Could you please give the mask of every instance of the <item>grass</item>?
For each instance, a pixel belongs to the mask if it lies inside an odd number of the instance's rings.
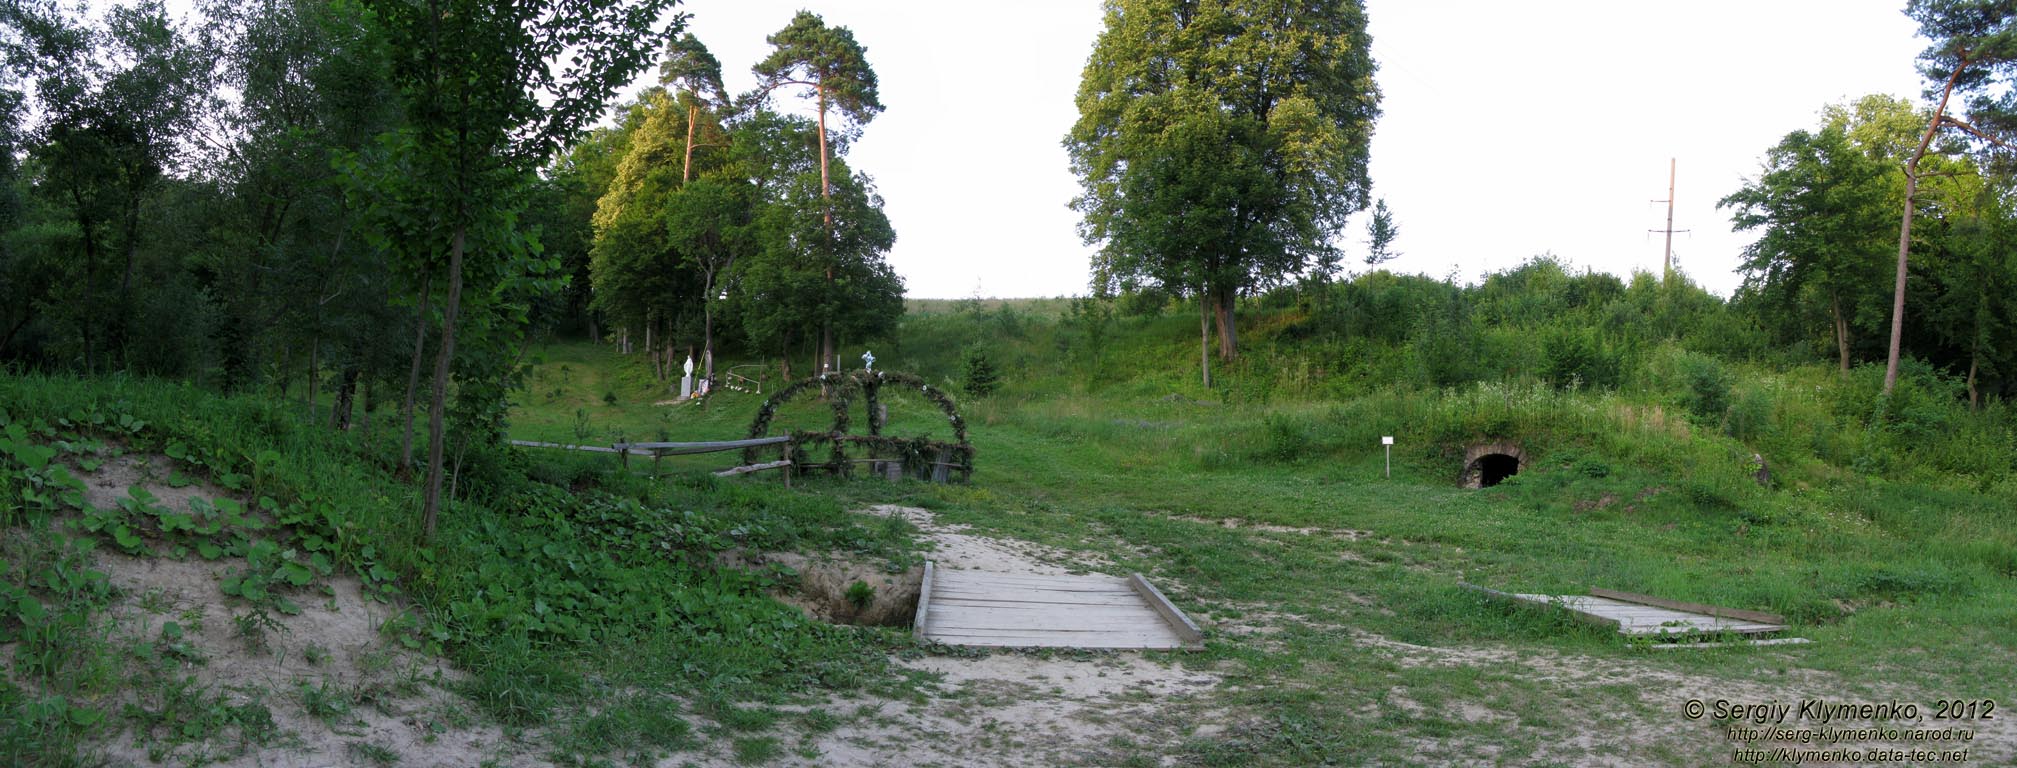
[[[2017,485],[2012,478],[2009,414],[1998,406],[1973,414],[1940,395],[1937,377],[1909,380],[1888,414],[1872,407],[1871,370],[1844,377],[1820,368],[1724,363],[1671,345],[1643,350],[1620,388],[1582,390],[1517,378],[1439,389],[1387,385],[1338,398],[1326,382],[1295,383],[1308,369],[1232,366],[1225,389],[1206,391],[1167,370],[1181,357],[1179,327],[1165,319],[1117,320],[1107,328],[1104,351],[1080,353],[1068,315],[945,306],[915,319],[878,359],[955,388],[958,351],[991,334],[1010,364],[1003,393],[963,405],[980,459],[970,486],[812,482],[813,492],[854,503],[897,502],[933,508],[943,522],[1109,557],[1117,570],[1149,572],[1177,602],[1211,622],[1277,624],[1265,641],[1214,633],[1204,654],[1171,659],[1227,672],[1228,703],[1250,720],[1233,734],[1183,744],[1183,759],[1209,765],[1408,761],[1425,743],[1446,745],[1436,759],[1481,759],[1464,750],[1489,744],[1497,760],[1546,760],[1561,734],[1598,722],[1660,717],[1638,686],[1594,686],[1566,704],[1547,681],[1457,665],[1408,665],[1368,651],[1361,635],[1436,649],[1505,648],[1729,681],[1773,681],[1793,667],[1871,692],[1909,681],[1916,691],[1990,695],[1981,685],[2017,663]],[[1521,591],[1571,593],[1597,586],[1783,613],[1815,644],[1797,649],[1652,655],[1554,612],[1511,609],[1459,587],[1461,580]],[[622,401],[605,414],[607,428],[705,440],[739,436],[759,398],[722,392],[703,406],[656,407]],[[1528,462],[1510,482],[1479,492],[1455,487],[1463,445],[1493,438],[1522,443]],[[897,401],[890,410],[899,434],[939,427],[923,402]],[[526,405],[513,434],[528,437],[563,421],[550,408]],[[1516,728],[1451,715],[1458,701],[1512,715]],[[1690,747],[1653,742],[1632,755],[1657,761],[1697,759]],[[1397,435],[1392,478],[1383,477],[1379,436]],[[603,351],[562,344],[549,359],[589,360]],[[1277,360],[1265,329],[1250,337],[1254,358]],[[1769,457],[1772,484],[1756,483],[1754,454]],[[800,403],[793,412],[803,423],[821,420],[819,405]],[[1062,363],[1029,364],[1060,346]]]
[[[88,548],[135,540],[222,547],[251,564],[231,585],[243,616],[284,609],[285,581],[351,573],[414,609],[386,630],[396,643],[447,656],[469,673],[460,690],[481,719],[549,736],[556,763],[651,763],[717,740],[738,763],[760,764],[818,748],[809,738],[844,725],[821,707],[828,692],[916,699],[920,680],[890,664],[892,654],[920,652],[903,632],[818,626],[765,596],[772,577],[716,568],[716,558],[735,549],[793,549],[910,563],[919,557],[907,525],[847,513],[872,502],[919,505],[976,534],[1041,542],[1145,573],[1209,628],[1205,652],[1150,656],[1225,676],[1208,709],[1180,713],[1227,727],[1171,745],[1135,738],[1106,745],[1110,764],[1292,765],[1334,763],[1550,762],[1565,736],[1671,722],[1666,700],[1626,681],[1557,681],[1510,664],[1461,661],[1474,651],[1768,687],[1824,676],[1852,694],[1982,696],[2017,663],[2017,453],[2007,407],[1967,411],[1940,374],[1916,369],[1892,398],[1875,397],[1875,372],[1725,359],[1673,341],[1625,347],[1614,387],[1559,386],[1530,374],[1543,352],[1503,327],[1505,375],[1441,386],[1406,377],[1442,375],[1407,338],[1303,339],[1304,310],[1282,306],[1250,318],[1247,359],[1224,367],[1213,391],[1193,383],[1194,316],[1121,316],[1085,302],[916,305],[898,338],[876,342],[878,364],[957,392],[961,353],[982,343],[1004,376],[999,393],[962,404],[979,457],[971,485],[806,480],[786,491],[772,475],[724,482],[706,474],[738,460],[731,453],[669,458],[662,465],[554,451],[474,451],[432,546],[417,545],[413,487],[388,469],[392,434],[336,436],[297,423],[294,410],[149,381],[0,377],[0,429],[26,424],[1,447],[8,638],[17,676],[0,682],[0,761],[62,753],[128,727],[172,751],[204,728],[236,734],[243,745],[271,740],[270,718],[166,675],[173,639],[149,638],[157,664],[126,714],[107,707],[125,685],[101,609],[112,598],[92,576]],[[563,443],[741,438],[762,398],[730,392],[673,406],[641,362],[595,344],[546,345],[510,418],[510,437]],[[1553,611],[1511,609],[1459,587],[1461,580],[1527,592],[1578,592],[1593,585],[1786,614],[1812,645],[1796,649],[1650,654]],[[269,499],[277,528],[233,545],[226,513],[186,520],[137,499],[119,510],[81,515],[43,449],[114,438],[136,451],[183,453],[177,472]],[[1482,440],[1519,441],[1527,461],[1511,481],[1479,492],[1455,487],[1463,447]],[[890,394],[890,434],[946,436],[947,423],[920,397]],[[1703,743],[1650,739],[1611,756],[1633,762],[1700,762]],[[297,703],[336,722],[354,713],[354,692],[303,684]],[[784,407],[773,429],[823,429],[833,416],[815,396]],[[90,535],[48,535],[66,514],[96,521]],[[1396,436],[1391,479],[1383,475],[1382,435]],[[1755,455],[1768,460],[1772,482],[1757,483]]]

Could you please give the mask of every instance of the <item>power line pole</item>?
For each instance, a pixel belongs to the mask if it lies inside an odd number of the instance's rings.
[[[1673,271],[1672,258],[1672,235],[1677,232],[1687,233],[1691,230],[1677,230],[1673,229],[1674,217],[1674,208],[1676,163],[1674,158],[1670,158],[1670,176],[1669,197],[1664,200],[1654,200],[1650,202],[1665,202],[1668,206],[1666,225],[1664,230],[1647,230],[1651,232],[1664,232],[1666,238],[1664,264],[1663,280],[1672,276]]]

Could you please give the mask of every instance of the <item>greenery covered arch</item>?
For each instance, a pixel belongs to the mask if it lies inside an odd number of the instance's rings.
[[[845,445],[867,445],[871,458],[901,462],[905,468],[930,476],[930,467],[943,463],[958,469],[962,480],[971,474],[974,451],[968,440],[966,423],[950,394],[912,373],[863,370],[842,373],[829,373],[793,382],[766,399],[754,418],[747,436],[752,439],[766,436],[779,408],[813,387],[821,387],[827,394],[834,419],[826,432],[796,431],[791,434],[793,453],[805,446],[823,443],[831,445],[834,451],[825,466],[839,474],[847,474],[852,464],[846,454]],[[887,384],[916,390],[945,414],[955,442],[947,443],[926,438],[895,438],[882,435],[884,420],[881,405],[881,391]],[[850,435],[851,407],[858,398],[867,410],[868,435]],[[744,463],[757,463],[759,449],[753,448],[744,451]]]

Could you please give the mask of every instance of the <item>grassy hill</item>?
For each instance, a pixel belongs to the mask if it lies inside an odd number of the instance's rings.
[[[915,306],[897,336],[872,344],[880,368],[911,371],[956,392],[971,354],[986,355],[1003,376],[994,395],[961,398],[979,463],[970,485],[708,477],[732,455],[668,458],[657,481],[606,456],[468,448],[459,459],[454,503],[431,547],[416,543],[414,486],[396,471],[391,414],[344,436],[296,421],[291,408],[146,381],[0,377],[8,560],[0,620],[14,673],[0,681],[0,757],[11,763],[89,764],[127,742],[193,764],[289,749],[286,734],[327,729],[357,765],[403,748],[344,728],[381,706],[457,737],[498,730],[486,756],[506,762],[845,763],[847,739],[881,723],[885,705],[931,713],[908,733],[984,737],[1001,763],[1272,765],[1331,764],[1695,764],[1729,757],[1722,723],[1683,719],[1684,699],[1991,699],[2017,657],[2017,499],[2010,411],[1999,404],[1970,410],[1952,379],[1918,366],[1890,399],[1876,397],[1877,370],[1838,371],[1775,354],[1742,354],[1711,317],[1678,334],[1616,334],[1579,349],[1560,329],[1502,318],[1455,330],[1433,318],[1327,327],[1338,309],[1262,299],[1243,320],[1244,357],[1197,384],[1195,315],[1090,301]],[[877,504],[920,506],[965,535],[1027,544],[1106,572],[1145,572],[1207,629],[1205,652],[1149,655],[1149,662],[1218,681],[1180,696],[1100,699],[1087,712],[1143,705],[1148,721],[1094,722],[1054,754],[1020,708],[1059,695],[1043,688],[955,685],[959,670],[991,663],[970,652],[918,645],[902,630],[821,624],[774,600],[788,576],[729,564],[751,550],[835,554],[900,570],[924,556],[911,525],[851,511]],[[225,626],[286,627],[356,584],[392,611],[376,630],[387,648],[446,663],[429,683],[371,684],[305,663],[263,693],[205,685],[195,669],[259,656],[248,641],[180,648],[145,602],[114,583],[124,557],[210,565]],[[507,429],[512,438],[588,443],[742,437],[763,397],[724,391],[702,402],[676,404],[642,359],[574,340],[540,347]],[[1573,594],[1596,586],[1785,614],[1812,646],[1654,652],[1550,610],[1514,610],[1460,587],[1462,580],[1514,591]],[[99,506],[70,491],[128,456],[159,457],[168,468],[140,486],[199,482],[225,500],[189,516],[145,500]],[[1458,487],[1465,447],[1484,442],[1517,442],[1525,456],[1518,475],[1482,491]],[[889,434],[946,435],[945,420],[916,396],[893,396]],[[1976,761],[2017,758],[2008,718],[1977,721]],[[824,429],[829,408],[806,396],[783,409],[774,429]],[[1113,661],[1064,653],[1014,662],[1104,676]],[[1377,297],[1347,310],[1382,318]],[[1396,437],[1389,478],[1379,438]]]

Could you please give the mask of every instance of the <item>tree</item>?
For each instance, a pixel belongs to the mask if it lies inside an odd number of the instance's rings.
[[[816,104],[819,149],[820,191],[823,203],[822,219],[830,231],[834,224],[833,189],[829,169],[831,159],[828,115],[830,107],[849,121],[842,134],[849,138],[884,109],[878,95],[876,75],[866,61],[866,52],[846,27],[828,27],[820,16],[801,10],[788,26],[766,39],[775,50],[751,69],[760,78],[756,101],[765,100],[776,88],[801,85]],[[822,326],[820,366],[838,369],[833,329],[830,324]],[[825,278],[830,284],[836,282],[835,266],[829,263]]]
[[[1364,262],[1370,267],[1377,267],[1401,255],[1390,248],[1398,237],[1399,231],[1383,198],[1376,203],[1372,216],[1367,225],[1369,248]]]
[[[435,360],[427,479],[422,519],[424,536],[433,537],[443,480],[444,418],[469,254],[476,253],[477,277],[499,282],[518,239],[514,237],[516,193],[539,164],[553,155],[603,109],[613,92],[647,66],[650,47],[640,42],[666,33],[658,28],[673,0],[585,3],[544,0],[493,2],[474,0],[371,0],[368,4],[392,58],[391,79],[402,95],[409,123],[407,148],[413,176],[401,195],[432,209],[429,227],[447,244],[446,285],[441,341]],[[419,265],[432,265],[431,254],[414,254]]]
[[[713,309],[718,300],[720,279],[748,249],[751,236],[755,189],[747,182],[726,173],[701,177],[683,185],[667,201],[664,226],[671,245],[689,268],[699,272],[702,278],[698,300],[703,312],[703,343],[702,362],[705,379],[713,380],[714,373],[714,340]]]
[[[71,273],[54,282],[48,302],[75,333],[84,369],[97,370],[102,353],[109,353],[116,368],[126,369],[142,240],[143,213],[184,158],[184,142],[204,101],[210,55],[168,18],[161,4],[156,0],[111,8],[104,31],[86,29],[49,8],[13,7],[6,12],[25,34],[35,54],[33,75],[41,118],[30,153],[39,172],[38,186],[61,201],[76,232],[75,258],[60,260]]]
[[[690,273],[682,268],[680,257],[666,237],[664,218],[668,200],[680,188],[686,117],[671,95],[661,88],[647,92],[641,100],[641,121],[628,138],[628,145],[596,207],[590,266],[594,287],[594,305],[624,329],[624,348],[629,348],[630,329],[642,329],[646,352],[658,379],[667,379],[673,363],[672,338],[664,332],[677,322],[671,311],[684,299],[698,294]]]
[[[1281,0],[1235,0],[1203,4],[1179,0],[1107,0],[1106,25],[1085,68],[1077,98],[1080,117],[1064,141],[1084,192],[1071,204],[1082,216],[1081,233],[1088,243],[1102,245],[1093,265],[1097,280],[1156,284],[1178,292],[1195,291],[1217,319],[1220,358],[1236,357],[1235,302],[1241,294],[1279,284],[1329,253],[1348,216],[1368,203],[1367,158],[1378,98],[1362,2],[1312,4]],[[1178,217],[1207,217],[1213,226],[1185,226],[1192,238],[1180,244],[1170,237],[1138,238],[1152,220],[1171,221]],[[1193,197],[1157,190],[1144,177],[1177,180]],[[1219,142],[1220,168],[1194,167],[1211,142]],[[1237,195],[1208,182],[1217,173],[1237,183]],[[1147,200],[1128,193],[1152,191]]]
[[[1875,298],[1871,266],[1880,262],[1885,248],[1885,216],[1894,198],[1892,186],[1893,166],[1882,156],[1873,157],[1851,142],[1846,124],[1830,124],[1817,131],[1795,130],[1769,151],[1763,175],[1720,201],[1717,207],[1731,209],[1733,226],[1740,231],[1763,229],[1762,236],[1745,250],[1746,291],[1785,311],[1800,312],[1816,301],[1827,318],[1841,371],[1851,367],[1852,330],[1864,299]]]
[[[681,180],[685,183],[693,178],[693,151],[696,146],[696,129],[704,105],[726,105],[726,95],[719,62],[698,39],[689,33],[674,41],[661,65],[661,84],[673,88],[685,96],[687,114]]]
[[[1922,74],[1939,83],[1938,100],[1923,135],[1905,166],[1906,190],[1899,230],[1889,349],[1883,391],[1887,396],[1896,385],[1903,336],[1905,296],[1916,194],[1920,178],[1919,166],[1942,127],[1952,127],[2000,147],[2009,147],[2001,136],[2017,135],[2017,100],[2011,96],[2011,87],[2017,84],[2017,7],[2000,0],[1910,0],[1905,13],[1920,24],[1920,34],[1933,42],[1920,56]],[[1969,111],[1981,129],[1948,112],[1950,99],[1957,91],[1969,97]]]
[[[822,335],[839,334],[858,339],[890,332],[903,312],[903,284],[882,256],[893,244],[895,235],[869,178],[849,171],[845,163],[836,159],[830,185],[809,172],[795,175],[770,188],[754,222],[755,245],[748,257],[737,261],[730,289],[731,301],[745,333],[758,345],[781,345],[789,355],[789,343],[803,330],[817,329]],[[834,363],[822,347],[820,364]],[[818,214],[831,211],[831,225]]]

